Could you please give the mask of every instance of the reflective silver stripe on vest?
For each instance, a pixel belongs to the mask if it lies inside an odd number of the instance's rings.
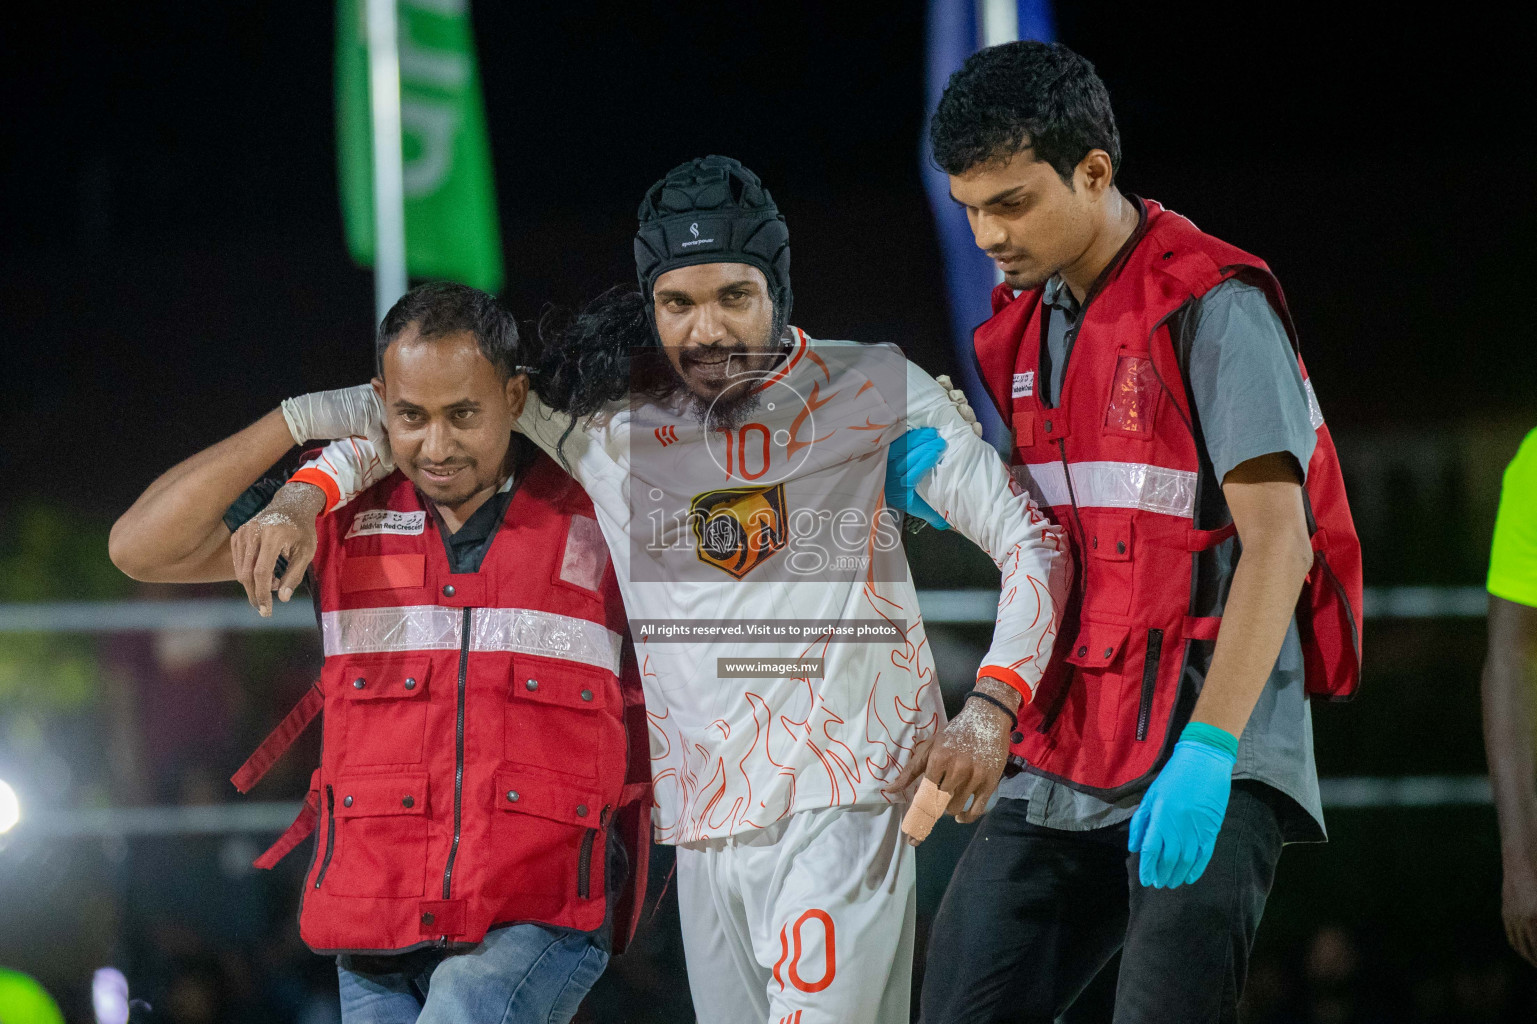
[[[1311,426],[1315,431],[1323,425],[1324,419],[1310,378],[1304,380],[1309,416]]]
[[[1058,462],[1013,467],[1019,482],[1041,506],[1067,506],[1075,497],[1079,508],[1106,508],[1133,509],[1188,518],[1194,514],[1197,473],[1144,464],[1104,461],[1072,464],[1072,490],[1070,495],[1063,464]]]
[[[579,618],[528,609],[506,608],[476,608],[472,617],[471,651],[479,652],[509,652],[566,659],[619,673],[622,637],[600,624]],[[432,605],[330,611],[322,614],[323,643],[325,656],[388,652],[456,650],[461,646],[462,609]]]

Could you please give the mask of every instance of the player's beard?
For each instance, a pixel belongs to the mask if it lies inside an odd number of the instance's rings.
[[[762,376],[753,375],[729,384],[725,390],[711,401],[691,394],[694,415],[709,431],[731,431],[740,427],[751,413],[757,409],[760,403]]]
[[[788,344],[777,315],[767,337],[780,339],[778,345],[765,344],[759,348],[733,347],[728,357],[726,370],[730,378],[724,387],[711,396],[702,396],[690,388],[685,377],[673,368],[677,396],[692,415],[709,430],[736,430],[759,406],[763,382],[783,359]]]

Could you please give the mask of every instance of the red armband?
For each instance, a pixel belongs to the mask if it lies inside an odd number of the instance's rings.
[[[1030,703],[1033,698],[1033,690],[1018,673],[1006,667],[993,665],[984,665],[979,669],[977,677],[978,681],[985,678],[990,678],[1003,683],[1014,689],[1022,695],[1022,706]]]
[[[314,466],[304,466],[298,470],[289,478],[289,482],[298,482],[312,485],[321,489],[326,496],[325,512],[329,512],[337,506],[341,497],[339,489],[335,481],[328,475]]]

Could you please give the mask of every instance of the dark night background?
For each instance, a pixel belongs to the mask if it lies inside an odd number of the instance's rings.
[[[336,190],[331,73],[332,5],[303,3],[29,5],[32,22],[3,32],[0,72],[7,120],[0,275],[8,418],[0,437],[0,469],[14,490],[64,495],[105,513],[120,509],[153,474],[298,392],[366,378],[372,284],[344,253]],[[1327,18],[1291,5],[1072,2],[1057,4],[1058,36],[1093,59],[1110,87],[1123,135],[1122,188],[1155,198],[1271,262],[1288,290],[1323,404],[1334,423],[1442,424],[1476,413],[1529,412],[1536,360],[1522,303],[1537,205],[1530,186],[1534,133],[1505,112],[1531,92],[1531,64],[1515,51],[1515,27],[1491,16],[1433,23],[1336,4]],[[628,245],[639,195],[673,163],[708,151],[736,155],[765,178],[792,225],[798,321],[815,336],[897,341],[934,369],[949,365],[938,261],[913,155],[922,123],[922,4],[796,3],[542,5],[481,2],[475,10],[508,268],[505,296],[522,318],[632,277]]]
[[[287,395],[362,382],[371,374],[372,280],[344,250],[336,182],[330,2],[34,4],[0,29],[0,98],[5,114],[0,205],[0,602],[138,594],[105,563],[104,528],[158,472],[260,416]],[[1530,326],[1534,135],[1524,106],[1533,92],[1533,66],[1515,22],[1468,6],[1429,20],[1381,5],[1057,2],[1058,38],[1093,59],[1110,88],[1123,136],[1122,189],[1156,199],[1269,262],[1285,284],[1320,400],[1339,443],[1365,545],[1368,585],[1481,583],[1499,471],[1537,417],[1537,351]],[[938,255],[914,155],[924,118],[922,3],[529,4],[478,0],[473,6],[497,183],[510,305],[523,322],[632,278],[633,212],[646,187],[676,162],[713,151],[741,158],[771,189],[792,229],[797,323],[817,337],[897,342],[932,372],[953,370]],[[1493,811],[1479,808],[1335,812],[1330,846],[1288,851],[1256,956],[1253,1020],[1277,1024],[1520,1019],[1532,973],[1502,951]],[[1367,696],[1315,716],[1324,775],[1481,774],[1477,698],[1482,621],[1374,622],[1367,632]],[[59,968],[59,978],[133,952],[133,922],[160,919],[113,888],[142,869],[197,862],[197,847],[123,851],[80,844],[65,857],[22,851],[45,924],[0,912],[0,964]],[[220,907],[203,911],[256,951],[238,970],[215,954],[187,953],[230,1007],[280,960],[324,991],[325,963],[296,949],[288,901],[303,864],[290,864],[244,906],[262,925],[246,935]],[[239,737],[209,761],[216,781],[285,710],[290,697],[267,692],[274,672],[303,690],[309,647],[239,636]],[[72,710],[0,713],[0,768],[25,762],[29,735],[108,749],[110,694]],[[664,906],[649,953],[617,962],[596,1020],[616,1020],[663,999],[663,965],[676,963]],[[987,586],[989,572],[951,539],[920,535],[911,551],[920,586]],[[0,651],[0,704],[14,699],[6,671],[37,653],[9,638]],[[161,1019],[194,1021],[167,980]],[[75,913],[97,946],[71,938]],[[185,776],[164,799],[191,799]],[[173,969],[148,954],[144,976]],[[58,556],[73,531],[85,546]]]

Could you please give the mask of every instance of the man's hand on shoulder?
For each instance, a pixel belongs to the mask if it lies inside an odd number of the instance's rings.
[[[926,476],[941,459],[947,445],[934,427],[910,429],[891,443],[887,451],[887,462],[884,489],[884,499],[888,507],[895,508],[920,519],[939,530],[946,530],[950,528],[943,516],[916,493],[917,482]]]
[[[384,426],[384,410],[382,402],[371,384],[306,394],[284,400],[281,405],[283,416],[296,443],[301,445],[310,440],[332,440],[350,437],[363,437],[372,442],[387,471],[394,468],[387,435]]]
[[[886,504],[924,521],[938,530],[949,530],[949,524],[942,515],[916,493],[916,487],[941,459],[947,446],[936,427],[923,427],[909,430],[893,442],[888,451],[885,491]],[[984,433],[963,391],[954,388],[949,378],[943,375],[934,378],[964,421],[978,438]]]
[[[249,601],[263,617],[271,617],[273,589],[277,589],[280,600],[288,602],[314,555],[317,544],[316,520],[326,509],[326,496],[320,488],[306,483],[290,482],[279,490],[265,509],[239,528],[231,537],[231,550],[236,578],[245,590]],[[286,559],[286,567],[281,580],[275,578],[279,558]]]

